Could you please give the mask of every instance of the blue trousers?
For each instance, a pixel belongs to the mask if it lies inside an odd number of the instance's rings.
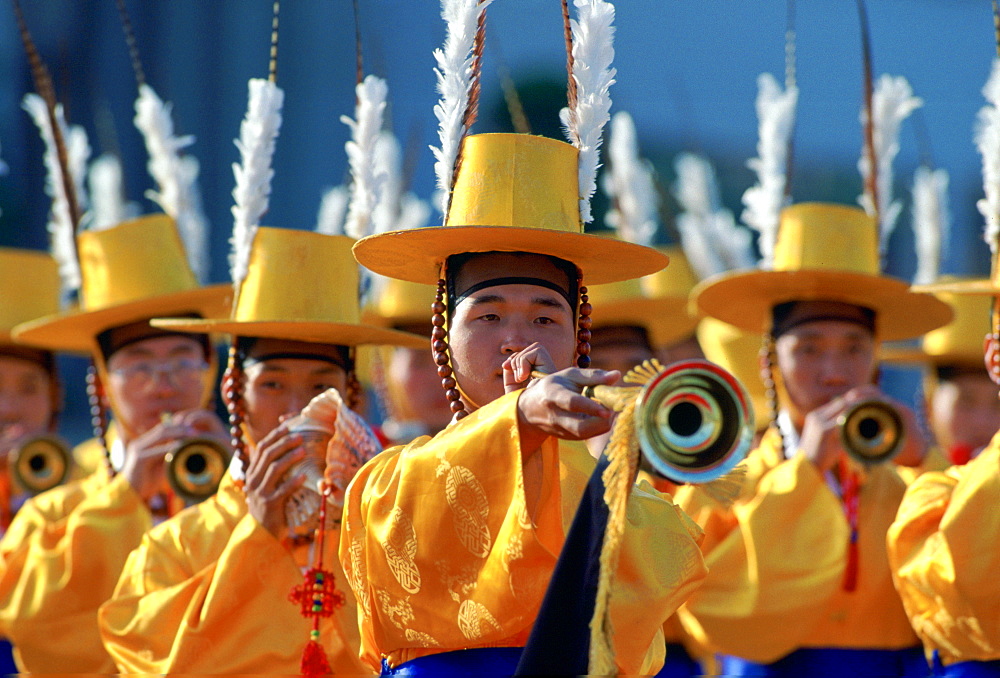
[[[941,663],[936,650],[933,657],[933,676],[944,678],[991,678],[1000,677],[1000,660],[986,661],[972,661],[958,662],[944,667]]]
[[[920,646],[901,650],[879,650],[832,648],[801,648],[771,664],[760,664],[729,656],[720,656],[720,675],[762,678],[800,678],[804,676],[811,678],[864,678],[869,677],[926,678],[932,674]]]
[[[703,671],[699,663],[690,656],[683,645],[678,643],[668,643],[666,647],[666,658],[663,668],[656,674],[656,678],[690,678],[703,675]]]
[[[474,648],[435,654],[417,658],[403,663],[392,669],[383,658],[381,676],[420,677],[475,676],[479,678],[495,678],[508,677],[514,674],[523,648]]]

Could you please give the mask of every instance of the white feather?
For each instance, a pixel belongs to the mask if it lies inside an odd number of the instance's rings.
[[[196,158],[181,155],[181,151],[194,143],[194,136],[175,136],[171,112],[171,104],[163,102],[149,85],[141,84],[136,102],[134,123],[143,135],[149,158],[147,168],[159,189],[147,191],[146,196],[175,220],[185,246],[190,264],[199,279],[204,279],[208,269],[207,234],[207,220],[202,210],[201,199],[197,184],[199,168]]]
[[[639,155],[635,127],[632,119],[627,112],[619,112],[611,119],[611,133],[608,145],[608,155],[610,163],[603,175],[603,188],[614,206],[604,216],[608,226],[617,230],[622,240],[649,246],[653,244],[658,227],[660,199],[657,191],[651,165]]]
[[[917,259],[917,271],[913,280],[913,284],[931,284],[940,276],[940,261],[943,253],[942,246],[947,242],[950,228],[950,216],[947,197],[949,178],[947,171],[942,169],[934,170],[922,165],[915,170],[913,192],[913,227]]]
[[[907,80],[901,76],[882,75],[875,83],[872,99],[872,114],[874,118],[873,133],[875,157],[878,165],[876,169],[878,200],[877,208],[867,190],[857,200],[869,215],[878,215],[880,252],[884,254],[890,237],[902,208],[902,203],[893,199],[893,162],[899,150],[899,132],[901,124],[913,111],[923,105],[922,99],[915,97]],[[858,166],[867,187],[871,171],[868,154],[863,150]],[[862,107],[861,120],[863,126],[867,120],[867,111]]]
[[[751,238],[749,231],[738,226],[731,211],[723,207],[719,193],[714,168],[706,158],[685,152],[675,159],[677,180],[674,186],[674,194],[683,210],[677,217],[676,221],[685,254],[698,277],[705,278],[728,270],[754,267]]]
[[[140,213],[140,207],[136,202],[126,201],[124,192],[122,168],[119,158],[115,155],[106,153],[101,155],[91,163],[87,176],[91,205],[91,213],[90,230],[102,230],[138,217]]]
[[[344,230],[346,235],[358,239],[369,234],[372,215],[381,193],[384,176],[377,172],[375,153],[376,142],[381,131],[388,90],[385,80],[370,74],[356,86],[356,103],[355,120],[345,115],[340,120],[351,129],[351,139],[345,143],[351,174],[351,198]]]
[[[994,60],[990,76],[982,91],[988,103],[978,112],[975,136],[975,142],[982,157],[982,171],[985,197],[977,202],[977,208],[986,221],[984,238],[995,257],[1000,239],[1000,57]]]
[[[280,128],[283,91],[272,82],[261,79],[251,79],[248,84],[249,92],[248,109],[240,130],[240,137],[235,143],[241,154],[241,164],[234,163],[233,168],[236,183],[233,193],[235,204],[232,209],[234,223],[230,261],[231,277],[237,290],[247,273],[251,245],[262,217],[267,211],[273,173],[271,163],[275,148],[275,141]]]
[[[344,235],[344,229],[350,198],[350,191],[348,187],[342,185],[330,188],[325,191],[322,197],[317,219],[316,232],[327,235]]]
[[[385,178],[380,198],[373,214],[373,233],[382,233],[394,230],[405,230],[425,226],[430,215],[430,207],[422,200],[412,193],[405,191],[403,172],[403,155],[397,140],[391,132],[385,130],[379,135],[376,145],[376,174]]]
[[[604,0],[573,0],[579,17],[571,22],[573,41],[573,77],[577,87],[577,101],[574,109],[563,108],[560,115],[568,139],[579,151],[579,168],[578,173],[581,221],[589,224],[593,219],[590,208],[590,201],[595,191],[603,129],[610,118],[611,101],[609,92],[616,72],[611,66],[614,56],[614,6]]]
[[[761,266],[771,268],[773,261],[773,253],[781,212],[786,203],[787,172],[789,143],[794,127],[798,90],[794,85],[783,91],[775,78],[770,73],[762,73],[758,78],[758,96],[756,102],[759,135],[757,149],[758,156],[748,161],[748,167],[757,174],[757,183],[745,191],[742,198],[745,208],[741,216],[743,222],[759,233],[758,245],[762,256]]]
[[[59,162],[53,130],[44,100],[36,94],[30,93],[25,95],[22,106],[31,116],[39,130],[45,145],[44,162],[47,171],[46,184],[46,192],[52,199],[48,225],[52,254],[58,264],[64,298],[68,298],[75,290],[79,289],[81,281],[79,264],[77,259],[75,241],[77,225],[73,223],[63,177],[63,169]],[[68,147],[70,140],[61,105],[56,106],[56,120],[62,131]],[[71,180],[74,185],[78,182],[73,177]]]
[[[440,99],[433,109],[439,124],[439,137],[440,147],[431,147],[435,160],[435,170],[442,214],[447,217],[454,177],[454,169],[463,138],[467,130],[463,122],[472,84],[472,53],[480,15],[493,0],[441,0],[441,14],[446,23],[446,37],[442,47],[433,52],[436,63],[435,71]]]

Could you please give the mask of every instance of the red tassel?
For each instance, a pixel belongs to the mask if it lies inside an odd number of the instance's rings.
[[[852,592],[856,590],[857,584],[859,561],[857,539],[857,534],[855,530],[848,545],[848,555],[843,586],[845,591]]]
[[[963,443],[957,443],[948,450],[949,459],[953,465],[965,465],[971,460],[974,449],[970,445]]]
[[[316,678],[331,675],[333,672],[328,659],[320,644],[315,640],[310,640],[307,644],[304,650],[300,666],[301,675],[307,678]]]

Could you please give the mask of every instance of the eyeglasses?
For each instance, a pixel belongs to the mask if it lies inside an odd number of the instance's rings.
[[[188,386],[200,381],[204,373],[210,367],[205,361],[191,358],[180,358],[164,361],[141,361],[111,370],[111,374],[123,379],[127,388],[147,389],[154,385],[161,374],[175,387]]]

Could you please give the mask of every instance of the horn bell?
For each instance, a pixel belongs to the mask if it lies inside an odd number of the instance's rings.
[[[213,439],[199,437],[182,440],[165,458],[167,479],[174,492],[190,504],[201,502],[216,493],[219,485],[230,463],[230,451]]]
[[[72,465],[72,455],[68,446],[63,440],[53,435],[45,434],[29,438],[11,452],[9,461],[11,478],[22,491],[35,495],[53,488],[63,483],[68,479]]]
[[[904,426],[901,416],[897,410],[883,401],[875,400],[865,400],[854,405],[838,418],[841,442],[846,452],[852,459],[868,466],[884,463],[891,460],[902,449],[904,441]]]

